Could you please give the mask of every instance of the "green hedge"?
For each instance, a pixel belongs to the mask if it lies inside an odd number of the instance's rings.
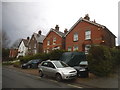
[[[119,57],[120,58],[119,54],[120,56],[120,52],[119,50],[114,48],[113,50],[113,48],[109,48],[104,46],[92,46],[89,51],[89,55],[88,53],[87,57],[89,64],[89,68],[91,72],[98,76],[107,76],[114,71],[114,68],[118,66],[116,65],[119,65],[120,61]]]
[[[23,57],[21,57],[19,58],[21,63],[23,64],[24,63],[28,62],[29,60],[36,59],[48,60],[48,59],[53,60],[57,59],[56,60],[60,58],[62,54],[62,53],[66,52],[63,50],[54,50],[49,53],[40,53],[42,54],[39,53],[32,56],[32,54],[30,57],[30,55]]]
[[[49,53],[49,59],[52,60],[59,60],[63,53],[67,51],[64,50],[55,50]]]
[[[14,62],[13,66],[16,67],[20,67],[21,66],[21,62],[19,60],[18,62]]]

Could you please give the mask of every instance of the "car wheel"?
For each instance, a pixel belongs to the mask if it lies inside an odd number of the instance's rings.
[[[30,66],[29,64],[27,67],[28,69],[32,67]]]
[[[40,69],[39,71],[39,76],[42,77],[43,77],[43,73]]]
[[[62,78],[60,74],[56,74],[56,80],[58,81],[62,81]]]

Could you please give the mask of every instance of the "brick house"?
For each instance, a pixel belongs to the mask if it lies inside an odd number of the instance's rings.
[[[12,47],[10,49],[9,53],[9,57],[14,58],[16,58],[18,54],[18,47],[21,40],[21,39],[15,42],[14,43]]]
[[[51,28],[50,30],[43,41],[43,46],[44,52],[48,53],[49,52],[56,49],[65,49],[65,40],[64,36],[66,32],[67,34],[67,29],[64,30],[64,33],[60,31],[59,30],[59,26],[57,25],[56,24],[55,29]]]
[[[22,39],[18,47],[18,53],[17,58],[20,56],[24,56],[28,54],[28,47],[29,37],[26,38],[28,39]]]
[[[90,21],[90,18],[88,14],[83,18],[81,17],[70,29],[68,33],[65,35],[66,39],[65,38],[66,42],[66,45],[65,43],[66,48],[65,49],[69,51],[85,51],[87,53],[91,45],[104,45],[110,47],[114,47],[115,45],[115,40],[116,36],[105,26],[101,25],[95,22],[97,21],[93,20],[95,21]]]
[[[43,39],[46,37],[43,35],[41,35],[41,31],[39,31],[38,34],[36,33],[33,34],[29,42],[28,43],[28,53],[29,55],[33,55],[38,53],[42,53],[43,51]]]
[[[14,58],[16,58],[18,53],[18,49],[16,48],[11,48],[9,53],[9,57]]]

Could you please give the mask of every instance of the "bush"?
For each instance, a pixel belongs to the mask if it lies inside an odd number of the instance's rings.
[[[2,65],[12,65],[14,63],[7,61],[6,62],[2,62]]]
[[[54,60],[59,60],[62,55],[65,51],[63,50],[55,50],[49,53],[50,55],[49,59]]]
[[[112,48],[110,50],[112,58],[113,63],[113,67],[116,68],[120,65],[120,49]]]
[[[20,61],[16,62],[14,62],[13,66],[16,67],[20,67],[21,65]]]
[[[32,56],[29,55],[22,57],[19,58],[21,63],[23,64],[24,63],[28,62],[30,60],[35,59],[48,60],[48,59],[55,60],[60,59],[60,58],[62,54],[62,53],[66,52],[63,50],[54,50],[49,53],[39,53]]]
[[[113,66],[111,52],[110,54],[109,48],[108,48],[104,46],[92,46],[90,50],[89,51],[89,55],[88,53],[87,57],[89,64],[89,68],[91,71],[93,73],[98,76],[108,76],[112,71]]]
[[[22,57],[19,58],[21,63],[21,64],[26,63],[30,60],[31,60],[33,56],[28,56],[30,55]]]

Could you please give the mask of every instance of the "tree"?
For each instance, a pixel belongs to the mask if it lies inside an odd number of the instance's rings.
[[[18,39],[12,44],[11,48],[18,48],[19,45],[22,39]]]
[[[2,33],[2,40],[1,38],[2,42],[2,58],[3,62],[4,60],[8,60],[9,56],[9,48],[10,40],[6,32],[4,30]]]
[[[8,48],[10,43],[10,40],[6,32],[4,30],[2,33],[2,48]]]

